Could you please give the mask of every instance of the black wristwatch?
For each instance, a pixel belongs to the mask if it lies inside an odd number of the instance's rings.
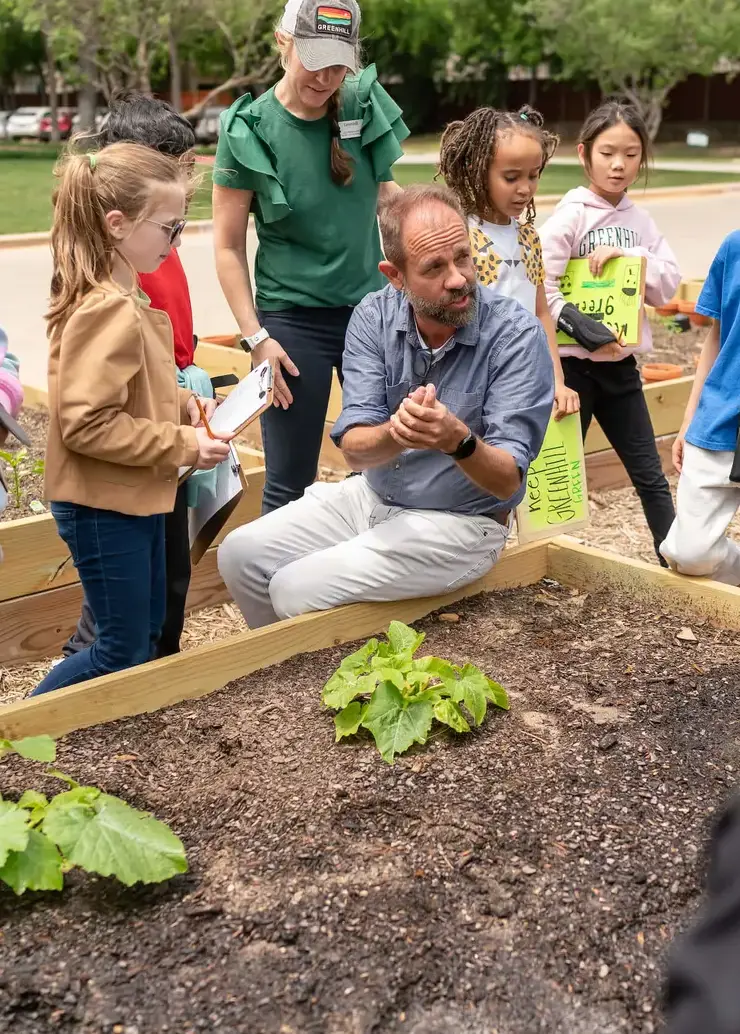
[[[475,450],[477,445],[477,438],[472,432],[468,432],[462,439],[455,450],[446,454],[450,456],[455,460],[463,460],[469,458]]]

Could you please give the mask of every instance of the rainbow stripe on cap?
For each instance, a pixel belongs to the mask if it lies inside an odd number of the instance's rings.
[[[317,18],[326,24],[345,27],[351,27],[352,19],[351,12],[343,8],[327,6],[319,6],[317,12]]]

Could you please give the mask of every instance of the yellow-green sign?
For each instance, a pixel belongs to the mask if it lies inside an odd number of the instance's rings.
[[[644,300],[646,259],[625,256],[613,259],[606,264],[602,276],[597,278],[590,272],[588,259],[571,259],[560,281],[560,288],[563,298],[591,318],[608,326],[617,338],[621,333],[622,344],[628,347],[637,347],[641,343],[642,327],[642,305]],[[559,344],[572,345],[577,343],[563,331],[558,331],[557,338]]]
[[[550,420],[541,451],[528,470],[526,495],[516,511],[519,541],[522,543],[553,536],[585,526],[588,522],[588,503],[583,445],[579,414],[571,414],[560,421]]]

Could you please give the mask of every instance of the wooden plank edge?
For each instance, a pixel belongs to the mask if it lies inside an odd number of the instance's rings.
[[[678,611],[688,604],[692,611],[727,629],[740,629],[740,588],[704,578],[695,578],[681,575],[657,565],[581,545],[568,536],[561,536],[547,542],[547,564],[548,576],[565,585],[589,591],[608,588],[652,598],[669,608]]]
[[[74,630],[79,618],[82,600],[82,589],[79,583],[0,603],[0,664],[15,664],[58,656],[64,643]],[[187,614],[228,601],[231,597],[221,579],[217,568],[217,548],[211,548],[193,570],[186,605]]]
[[[605,491],[629,486],[631,481],[617,453],[612,449],[586,455],[586,465],[587,483],[589,491]],[[675,440],[675,435],[668,435],[656,438],[656,445],[661,461],[663,471],[667,476],[675,473],[672,458],[672,447]]]
[[[31,408],[48,408],[48,392],[44,389],[39,388],[31,385],[23,385],[24,399],[23,406]]]
[[[0,573],[0,602],[23,599],[27,596],[78,583],[79,579],[66,546],[59,537],[51,513],[41,516],[33,516],[0,523],[0,540],[5,556]],[[248,484],[246,492],[223,530],[216,538],[214,544],[218,544],[230,530],[257,518],[260,514],[266,469],[262,465],[250,467],[244,465]],[[261,458],[258,454],[252,457],[239,448],[242,461],[253,459],[255,463]]]
[[[393,619],[412,622],[463,598],[494,589],[517,587],[537,583],[547,572],[547,542],[506,549],[498,563],[485,577],[466,587],[440,596],[383,603],[361,603],[305,615],[254,631],[250,631],[170,657],[0,708],[0,735],[11,739],[44,733],[56,737],[100,723],[149,712],[213,692],[233,680],[301,653],[317,651],[379,632]]]
[[[645,384],[643,389],[655,435],[660,436],[677,433],[683,420],[686,406],[693,382],[693,375],[672,380]],[[593,452],[605,451],[611,447],[603,432],[597,423],[593,423],[585,439],[584,450],[587,455]]]

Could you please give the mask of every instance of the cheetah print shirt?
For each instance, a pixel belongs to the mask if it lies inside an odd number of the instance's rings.
[[[532,224],[524,224],[512,219],[508,225],[497,225],[472,217],[469,221],[469,234],[478,282],[515,299],[534,315],[536,308],[536,295],[538,286],[544,283],[544,270],[539,235]]]

